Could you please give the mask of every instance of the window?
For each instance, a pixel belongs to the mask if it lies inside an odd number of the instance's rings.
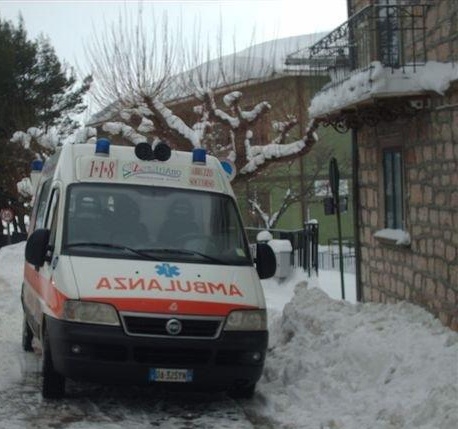
[[[32,229],[42,228],[45,226],[44,223],[45,217],[48,198],[50,192],[51,186],[51,179],[50,179],[44,183],[39,194],[39,196],[35,204],[34,209],[36,212],[35,222]]]
[[[397,0],[387,0],[383,6],[379,8],[378,27],[379,58],[384,66],[399,67],[401,59],[400,30],[399,14],[398,10],[395,6],[397,5]]]
[[[235,265],[253,265],[241,220],[233,199],[226,195],[216,193],[161,187],[89,183],[71,184],[68,188],[64,222],[63,245],[63,254],[84,256],[129,258],[196,263],[213,263]]]
[[[57,230],[58,213],[59,193],[59,189],[54,189],[52,192],[50,209],[47,218],[47,223],[50,230],[50,234],[49,245],[54,248]]]
[[[396,149],[389,149],[384,151],[383,156],[384,191],[385,213],[385,227],[392,229],[403,229],[403,222],[404,218],[403,207],[403,196],[402,163],[402,155],[400,150]]]

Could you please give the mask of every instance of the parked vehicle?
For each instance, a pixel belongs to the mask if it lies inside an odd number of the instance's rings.
[[[65,378],[90,380],[107,383],[150,384],[163,387],[183,387],[225,390],[240,396],[251,396],[262,372],[268,339],[265,299],[259,279],[271,277],[276,269],[275,256],[267,244],[258,244],[255,259],[251,255],[235,198],[226,173],[217,159],[198,150],[193,153],[171,151],[163,142],[157,145],[139,144],[136,148],[110,145],[108,140],[100,138],[96,145],[65,145],[45,163],[38,181],[26,250],[22,299],[24,313],[23,350],[42,349],[42,395],[46,398],[59,398],[65,395]]]

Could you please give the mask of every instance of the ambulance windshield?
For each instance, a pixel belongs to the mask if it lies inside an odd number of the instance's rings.
[[[253,265],[244,232],[237,209],[232,198],[222,194],[173,188],[148,187],[131,185],[95,184],[74,184],[69,187],[66,204],[62,254],[99,257],[130,258],[148,257],[154,260],[165,260],[198,263],[210,263],[234,265]]]

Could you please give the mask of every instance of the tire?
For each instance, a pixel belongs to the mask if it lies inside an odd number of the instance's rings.
[[[32,344],[33,338],[33,333],[27,321],[27,319],[25,314],[25,312],[23,316],[22,337],[22,347],[24,351],[28,352],[32,352],[33,350]]]
[[[234,398],[235,399],[251,399],[254,395],[256,387],[256,384],[248,384],[250,385],[239,386],[235,387],[228,392],[230,397]]]
[[[65,393],[65,377],[60,374],[55,370],[53,365],[49,337],[46,328],[45,328],[42,347],[43,352],[42,361],[42,396],[46,399],[62,399]]]

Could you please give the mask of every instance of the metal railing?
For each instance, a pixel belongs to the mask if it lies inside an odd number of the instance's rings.
[[[352,16],[348,20],[303,52],[296,52],[286,59],[286,64],[302,64],[307,65],[318,73],[329,72],[331,79],[331,84],[336,84],[346,79],[352,72],[367,69],[373,61],[378,61],[385,67],[389,67],[393,70],[411,68],[415,71],[416,67],[423,64],[427,61],[426,38],[426,12],[429,5],[425,4],[414,4],[405,2],[405,4],[390,5],[386,4],[368,5]]]
[[[330,238],[327,245],[319,246],[319,268],[325,270],[339,270],[340,260],[340,255],[338,246],[339,242],[338,238]],[[344,272],[349,273],[355,273],[355,268],[356,258],[354,237],[342,237],[342,249],[343,251],[342,255]]]

